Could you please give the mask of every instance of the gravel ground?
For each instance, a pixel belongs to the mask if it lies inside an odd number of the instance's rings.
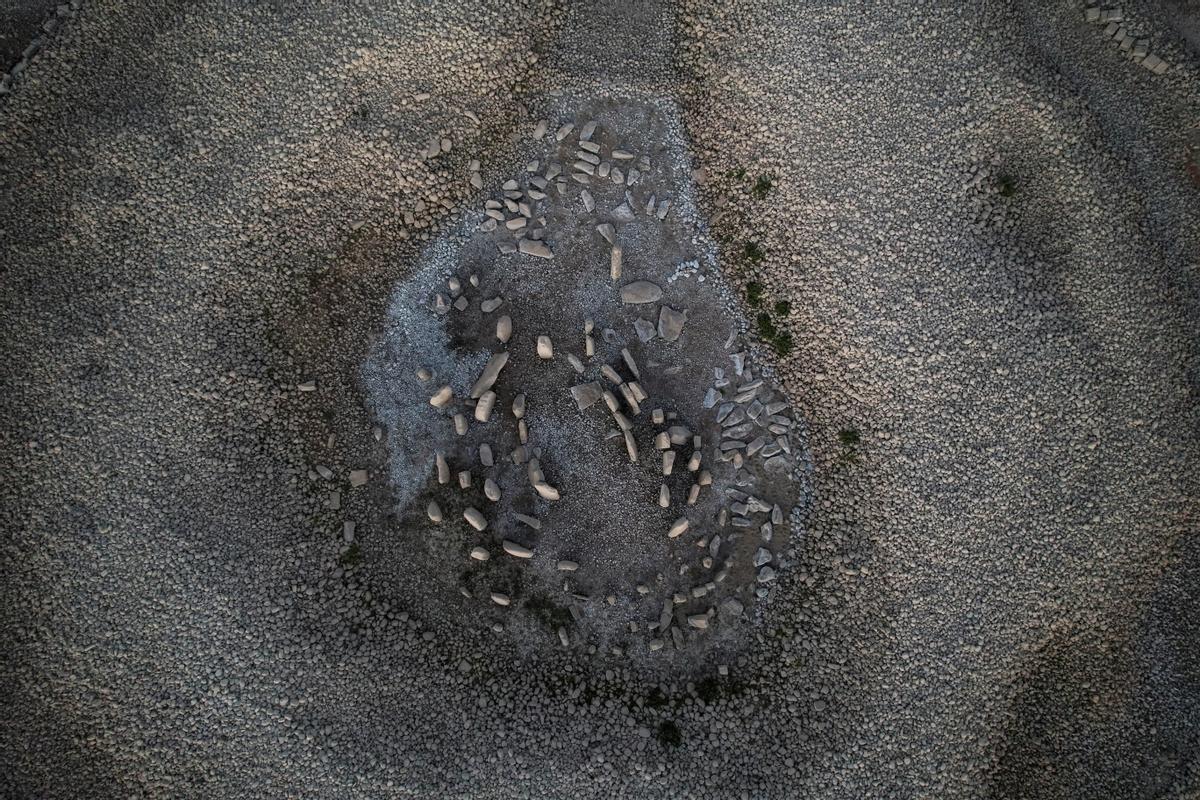
[[[1179,2],[1147,2],[1121,22],[1168,65],[1161,75],[1133,62],[1075,2],[802,4],[721,2],[548,4],[152,4],[89,2],[57,32],[0,101],[0,413],[0,592],[0,795],[18,797],[1156,797],[1196,797],[1200,789],[1200,544],[1197,540],[1200,227],[1200,91],[1187,11]],[[658,675],[577,650],[509,651],[490,632],[452,624],[411,601],[427,578],[385,568],[399,549],[365,525],[362,557],[346,558],[342,521],[385,518],[395,504],[365,373],[396,289],[420,269],[427,248],[488,196],[467,183],[467,161],[479,158],[485,187],[508,178],[538,109],[565,86],[580,97],[658,96],[679,106],[696,162],[699,206],[745,314],[791,333],[791,353],[771,357],[810,434],[813,498],[793,563],[735,651],[709,651]],[[444,158],[422,157],[433,136],[454,141]]]

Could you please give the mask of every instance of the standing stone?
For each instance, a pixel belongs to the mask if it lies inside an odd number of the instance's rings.
[[[496,337],[502,343],[507,343],[511,337],[513,328],[511,317],[507,315],[503,315],[497,320],[496,327]]]

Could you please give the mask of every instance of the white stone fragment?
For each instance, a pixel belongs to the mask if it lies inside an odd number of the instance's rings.
[[[502,547],[505,552],[510,555],[517,558],[528,559],[534,555],[532,550],[518,543],[505,539],[502,543]]]
[[[482,561],[486,561],[490,559],[490,554],[488,550],[481,546],[475,546],[470,552],[470,557],[475,560]]]
[[[604,223],[597,226],[597,230],[606,241],[610,244],[615,244],[615,231],[614,226],[610,223]]]
[[[469,507],[464,510],[464,518],[472,527],[478,531],[484,531],[487,527],[487,523],[486,519],[480,511],[472,507]]]
[[[471,399],[479,399],[493,386],[500,372],[506,364],[509,358],[507,350],[491,355],[479,377],[472,386],[470,393]]]
[[[677,341],[687,320],[687,310],[681,312],[664,305],[660,309],[658,324],[658,334],[665,340],[671,342]]]
[[[539,496],[548,501],[558,501],[561,497],[560,493],[556,488],[542,481],[534,483],[533,487]]]
[[[491,477],[485,479],[484,486],[484,493],[488,500],[495,502],[499,500],[501,495],[500,489],[498,485]]]
[[[680,518],[674,523],[670,527],[667,534],[669,538],[676,538],[683,534],[689,527],[689,521],[685,518]]]
[[[610,278],[614,281],[618,280],[621,276],[622,272],[623,250],[620,245],[614,245],[611,250],[610,261]]]
[[[508,595],[497,592],[490,592],[490,598],[494,604],[504,607],[509,606],[511,601]]]
[[[536,348],[538,357],[542,359],[548,360],[553,358],[553,346],[550,337],[540,334],[537,338]]]
[[[543,119],[537,122],[533,131],[533,138],[536,140],[541,140],[547,131],[548,127],[548,121]]]
[[[590,192],[585,189],[580,191],[580,196],[586,212],[592,212],[595,207],[595,202],[593,197]]]
[[[666,484],[660,484],[660,487],[658,501],[658,505],[662,508],[669,508],[670,504],[670,493]]]
[[[579,563],[569,560],[560,560],[555,564],[558,571],[572,572],[577,571],[579,567]]]
[[[480,397],[475,409],[474,415],[476,420],[482,423],[488,422],[497,398],[496,392],[488,390]]]
[[[496,337],[502,343],[507,343],[512,335],[513,328],[511,316],[503,315],[497,320],[496,327]]]
[[[562,125],[555,133],[555,139],[560,142],[564,140],[571,132],[574,128],[574,122],[570,122]]]
[[[463,470],[458,473],[458,481],[461,489],[465,490],[470,488],[472,483],[471,474],[469,470]]]
[[[442,522],[443,519],[443,515],[439,505],[435,500],[430,500],[426,508],[427,515],[434,524]]]
[[[450,472],[449,467],[444,455],[439,451],[435,456],[438,482],[443,485],[448,484],[450,479]]]
[[[514,417],[518,420],[524,418],[526,407],[526,398],[524,393],[520,393],[514,398],[511,409]]]
[[[586,142],[590,141],[596,129],[597,125],[597,121],[588,121],[582,126],[579,136],[580,142]]]
[[[429,399],[429,404],[437,408],[444,408],[449,404],[453,397],[453,389],[448,385],[441,388]]]

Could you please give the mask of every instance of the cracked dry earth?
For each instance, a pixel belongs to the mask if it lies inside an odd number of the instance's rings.
[[[47,10],[35,41],[26,2],[0,86],[0,789],[2,797],[841,798],[1193,798],[1200,786],[1200,582],[1197,347],[1200,298],[1200,99],[1193,16],[1172,0],[1126,8],[1093,2],[870,3],[664,2],[215,3],[78,0]]]

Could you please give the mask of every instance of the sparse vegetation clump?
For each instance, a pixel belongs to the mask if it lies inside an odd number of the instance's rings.
[[[748,262],[754,265],[760,264],[765,259],[767,254],[765,249],[756,241],[750,240],[745,243],[743,250],[743,255]]]
[[[838,439],[842,447],[841,459],[848,462],[852,462],[857,460],[859,456],[859,446],[861,442],[861,436],[858,430],[853,427],[848,427],[839,431],[838,435]]]
[[[999,194],[1004,197],[1010,197],[1015,193],[1016,187],[1015,177],[1008,173],[1001,173],[996,180],[996,187]]]
[[[765,199],[773,187],[774,176],[770,174],[760,174],[751,190],[751,195],[756,199],[760,200]]]
[[[763,288],[762,284],[756,281],[749,281],[746,286],[747,303],[752,307],[757,308],[761,306],[763,295]]]
[[[666,747],[678,748],[682,743],[682,733],[677,724],[669,720],[660,723],[657,732],[657,738],[660,744]]]

